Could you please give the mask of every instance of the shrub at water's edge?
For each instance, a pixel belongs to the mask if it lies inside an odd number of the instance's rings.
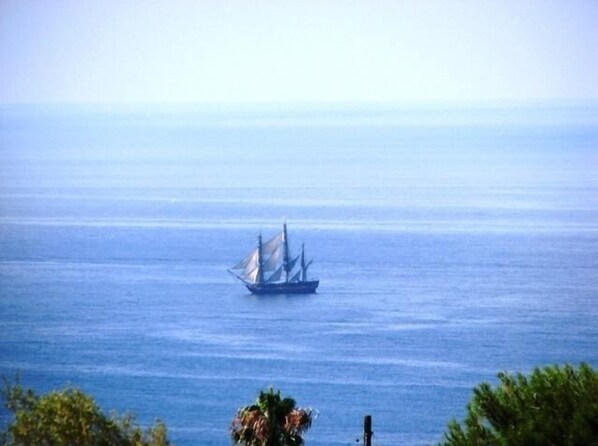
[[[37,396],[32,389],[24,389],[18,382],[11,384],[5,380],[2,392],[5,407],[14,414],[14,418],[0,435],[0,444],[7,446],[38,445],[68,446],[77,445],[98,446],[102,445],[119,446],[170,446],[166,426],[159,420],[155,425],[144,431],[137,425],[133,416],[129,414],[118,416],[115,412],[108,416],[103,413],[92,398],[79,389],[69,388]]]
[[[513,375],[506,373],[498,373],[499,385],[493,389],[488,383],[483,383],[476,387],[472,399],[468,405],[466,417],[461,424],[454,420],[449,423],[443,446],[498,445],[557,445],[561,446],[586,445],[598,445],[598,373],[588,365],[582,363],[577,370],[571,365],[536,368],[529,377],[519,373]]]

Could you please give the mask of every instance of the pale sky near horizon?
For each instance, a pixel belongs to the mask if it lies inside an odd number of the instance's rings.
[[[598,99],[598,1],[506,0],[498,1],[437,1],[425,0],[313,1],[269,0],[265,1],[119,0],[90,1],[80,0],[0,0],[0,103],[23,102],[323,102],[514,101],[565,99]]]

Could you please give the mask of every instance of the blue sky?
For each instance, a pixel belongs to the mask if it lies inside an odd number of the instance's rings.
[[[92,0],[0,0],[0,102],[342,102],[512,101],[598,98],[598,1],[534,1],[530,0],[472,1],[342,1],[278,0],[274,1]]]

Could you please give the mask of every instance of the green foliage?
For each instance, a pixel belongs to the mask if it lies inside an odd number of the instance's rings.
[[[296,403],[293,399],[288,397],[282,398],[279,391],[270,388],[267,392],[261,391],[254,405],[239,409],[231,425],[231,436],[234,444],[242,444],[248,446],[298,446],[304,443],[301,435],[311,426],[312,418],[311,410],[296,407]]]
[[[168,446],[166,425],[159,421],[145,432],[136,424],[133,416],[129,414],[119,417],[116,413],[106,416],[99,408],[93,398],[76,388],[68,388],[64,390],[50,392],[39,397],[30,389],[23,389],[18,380],[13,386],[5,380],[2,392],[6,408],[15,415],[0,438],[4,446],[27,446],[31,445],[48,446]]]
[[[468,406],[468,412],[462,426],[454,420],[450,422],[445,438],[445,445],[456,446],[503,446],[534,445],[585,446],[598,445],[598,373],[586,364],[581,364],[578,370],[569,365],[563,367],[553,366],[542,369],[536,368],[529,378],[519,373],[513,376],[502,372],[498,376],[500,382],[495,390],[486,382],[475,388],[473,398]]]

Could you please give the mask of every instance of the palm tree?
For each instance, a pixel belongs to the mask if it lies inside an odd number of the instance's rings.
[[[280,392],[271,388],[267,391],[261,391],[254,405],[239,409],[231,424],[231,436],[234,444],[249,446],[299,446],[304,444],[301,435],[311,426],[312,416],[310,409],[297,408],[294,400],[288,397],[282,398]]]

